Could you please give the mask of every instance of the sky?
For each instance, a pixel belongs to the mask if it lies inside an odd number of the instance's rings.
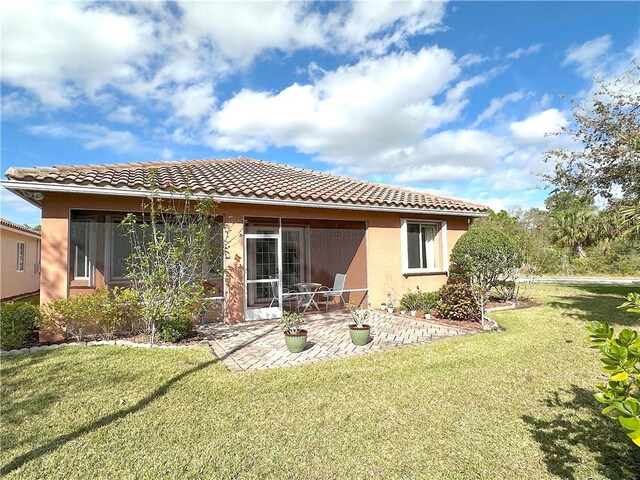
[[[1,3],[1,168],[64,165],[248,156],[473,201],[497,209],[541,207],[547,194],[538,175],[554,167],[542,160],[546,149],[570,145],[569,139],[556,133],[571,121],[571,97],[583,101],[594,90],[594,77],[612,78],[629,67],[631,57],[640,57],[640,3],[636,2],[265,2],[47,3],[25,1]],[[21,223],[40,224],[39,210],[2,188],[0,216]]]

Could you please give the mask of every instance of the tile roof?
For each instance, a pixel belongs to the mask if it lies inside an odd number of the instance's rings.
[[[39,231],[25,225],[21,225],[2,218],[0,218],[0,225],[16,230],[22,231],[30,234],[40,236],[41,234]]]
[[[152,170],[155,171],[155,182],[161,189],[171,187],[180,189],[188,187],[193,193],[201,193],[225,197],[286,200],[312,204],[338,204],[357,207],[390,207],[482,213],[486,210],[485,206],[417,191],[408,190],[271,162],[246,158],[191,160],[98,165],[61,166],[37,168],[9,168],[5,174],[10,181],[32,182],[63,185],[105,187],[127,190],[149,190],[152,186]]]

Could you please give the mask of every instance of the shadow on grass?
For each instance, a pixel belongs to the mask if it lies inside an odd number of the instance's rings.
[[[633,286],[608,286],[582,285],[580,286],[572,286],[575,290],[586,292],[585,296],[578,294],[566,296],[554,296],[555,300],[550,301],[548,305],[554,308],[565,311],[566,316],[587,322],[596,320],[624,326],[640,327],[640,321],[637,314],[632,314],[618,308],[624,301],[623,297],[630,292],[635,291]]]
[[[125,409],[107,415],[75,431],[68,434],[62,435],[43,445],[19,456],[0,468],[0,475],[4,476],[28,463],[41,457],[63,446],[67,443],[106,426],[131,414],[138,412],[159,398],[167,394],[171,387],[188,376],[205,368],[217,362],[219,360],[212,360],[202,363],[173,377],[154,390],[134,405]]]
[[[546,410],[552,412],[555,418],[551,420],[524,415],[522,418],[529,427],[531,434],[539,445],[544,455],[544,462],[549,473],[564,479],[576,480],[576,468],[582,461],[581,454],[574,449],[587,450],[598,463],[598,469],[604,477],[614,479],[636,479],[640,468],[640,451],[625,434],[619,424],[600,413],[600,407],[593,397],[592,391],[574,385],[559,391],[545,401]]]

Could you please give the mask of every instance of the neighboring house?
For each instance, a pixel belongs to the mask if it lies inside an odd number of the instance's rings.
[[[446,282],[450,250],[475,217],[485,216],[486,207],[467,202],[269,162],[244,158],[228,159],[53,167],[49,168],[9,168],[3,186],[42,209],[42,257],[41,302],[89,291],[101,285],[125,283],[123,263],[130,251],[128,241],[120,233],[118,224],[125,213],[140,211],[142,201],[152,186],[150,169],[154,169],[155,181],[160,187],[190,188],[194,196],[209,196],[221,202],[218,211],[225,224],[230,240],[225,278],[219,280],[226,321],[233,323],[254,319],[279,317],[288,296],[302,282],[332,286],[337,274],[346,274],[344,296],[357,302],[366,300],[374,306],[386,301],[389,292],[395,302],[409,289],[435,290]]]
[[[40,282],[40,232],[27,226],[17,224],[4,219],[0,219],[0,241],[1,263],[0,296],[1,301],[17,299],[38,293]]]

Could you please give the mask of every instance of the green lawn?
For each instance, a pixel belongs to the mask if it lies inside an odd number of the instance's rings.
[[[143,350],[114,347],[68,348],[2,360],[2,436],[1,473],[7,478],[368,478],[541,479],[636,478],[640,468],[640,453],[617,425],[601,416],[591,393],[600,368],[596,352],[585,347],[585,324],[592,319],[608,319],[618,327],[640,324],[634,316],[615,309],[628,287],[572,287],[541,285],[532,288],[540,307],[492,314],[507,330],[500,334],[483,334],[382,353],[294,368],[232,374],[204,348],[192,350]]]

